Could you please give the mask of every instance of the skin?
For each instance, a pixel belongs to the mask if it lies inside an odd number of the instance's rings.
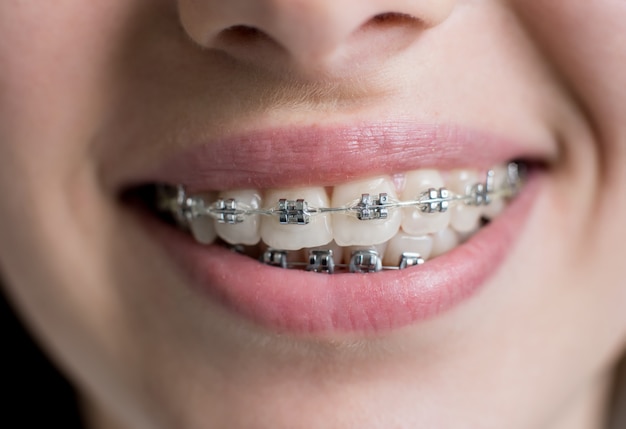
[[[313,1],[109,0],[41,2],[11,0],[0,2],[0,266],[6,291],[44,346],[81,390],[92,428],[319,428],[323,427],[564,428],[598,428],[603,423],[614,367],[626,348],[626,264],[622,262],[626,211],[626,45],[626,3],[613,0],[370,1]],[[189,142],[188,134],[220,136],[282,124],[336,124],[354,118],[458,124],[513,138],[550,155],[549,167],[530,219],[505,264],[476,297],[437,318],[401,330],[365,337],[354,335],[319,338],[280,336],[255,326],[189,293],[179,269],[119,201],[119,185],[136,170],[146,171]],[[242,24],[258,28],[261,33],[224,35],[223,29]],[[417,18],[370,19],[390,11]]]

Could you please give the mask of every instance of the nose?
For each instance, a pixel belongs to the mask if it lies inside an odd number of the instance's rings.
[[[338,65],[356,65],[364,60],[373,61],[395,55],[411,44],[422,31],[442,23],[450,14],[456,0],[187,0],[178,0],[180,19],[185,30],[196,43],[206,48],[221,50],[240,60],[264,65],[293,66],[303,70],[326,70]]]

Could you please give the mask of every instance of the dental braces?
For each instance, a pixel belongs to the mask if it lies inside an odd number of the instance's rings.
[[[245,206],[234,199],[221,198],[209,204],[201,197],[187,195],[184,187],[162,185],[157,188],[157,205],[159,209],[172,215],[179,225],[188,229],[192,221],[199,217],[210,216],[219,223],[233,225],[245,221],[245,217],[254,215],[277,216],[280,224],[289,225],[305,225],[310,223],[311,217],[323,213],[341,213],[351,215],[362,221],[386,219],[389,214],[389,210],[406,207],[418,207],[424,213],[430,214],[446,212],[453,204],[462,203],[471,206],[483,206],[488,205],[498,198],[509,198],[515,196],[522,187],[525,175],[525,166],[512,161],[506,167],[506,179],[500,188],[495,187],[495,170],[487,171],[485,181],[468,186],[464,195],[451,193],[447,188],[432,188],[422,193],[418,199],[413,201],[393,201],[385,192],[377,195],[362,194],[360,199],[348,206],[333,208],[320,208],[312,207],[303,199],[289,200],[284,198],[279,200],[276,206],[268,209],[253,209]],[[291,261],[290,251],[268,248],[261,254],[259,261],[267,265],[287,269],[303,269],[311,272],[333,274],[338,272],[361,273],[374,273],[386,270],[402,270],[424,264],[425,260],[417,252],[403,252],[397,266],[383,265],[381,255],[374,249],[363,249],[353,251],[348,263],[335,262],[335,256],[332,249],[314,249],[309,251],[308,262]],[[246,249],[240,245],[229,245],[230,250],[244,254]]]
[[[157,206],[159,210],[171,214],[180,226],[187,228],[195,218],[210,216],[218,223],[234,225],[245,221],[247,216],[276,216],[281,225],[308,225],[314,216],[325,214],[340,214],[351,215],[362,221],[383,220],[387,218],[390,210],[408,207],[417,207],[424,213],[429,214],[446,212],[452,205],[461,203],[471,206],[484,206],[499,198],[509,198],[518,193],[523,183],[523,165],[516,162],[509,162],[506,168],[506,180],[500,188],[495,188],[495,170],[488,170],[484,181],[467,187],[465,194],[456,194],[445,188],[431,188],[422,193],[416,200],[404,201],[393,200],[386,192],[375,195],[365,193],[352,203],[341,207],[313,207],[304,199],[279,199],[274,207],[260,209],[254,208],[232,198],[220,198],[210,203],[200,196],[188,195],[184,186],[160,185],[157,190]]]
[[[383,266],[382,259],[377,251],[371,249],[355,250],[351,255],[349,263],[336,263],[334,259],[334,253],[332,249],[320,250],[311,250],[309,253],[309,262],[292,262],[288,260],[289,252],[284,250],[268,249],[261,255],[260,260],[264,264],[277,267],[289,269],[300,268],[310,272],[333,274],[339,271],[343,272],[358,273],[372,273],[379,272],[383,270],[402,270],[414,266],[421,265],[425,263],[424,259],[417,253],[411,252],[404,252],[401,256],[398,266]]]

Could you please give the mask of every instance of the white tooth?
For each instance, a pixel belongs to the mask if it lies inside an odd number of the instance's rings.
[[[457,236],[459,241],[459,244],[463,243],[470,239],[480,228],[480,226],[478,226],[474,229],[466,232],[457,232]]]
[[[260,215],[247,215],[243,217],[243,222],[235,224],[226,224],[216,222],[215,227],[217,234],[225,241],[231,244],[256,245],[260,239]],[[261,207],[261,199],[260,192],[256,190],[234,190],[232,191],[224,191],[219,194],[219,198],[229,199],[233,199],[238,203],[240,207],[244,206],[249,209],[257,209]]]
[[[449,211],[442,213],[425,213],[421,211],[420,207],[407,207],[403,209],[402,230],[408,234],[419,236],[440,231],[447,227],[450,222],[451,215]],[[444,187],[444,183],[440,173],[435,170],[418,170],[407,173],[405,177],[405,187],[400,198],[403,201],[408,201],[417,200],[421,194],[431,188],[438,189]]]
[[[208,216],[199,216],[191,220],[189,229],[192,235],[197,242],[204,244],[210,244],[216,239],[216,232],[214,226],[214,221],[212,217]],[[207,205],[212,203],[216,198],[215,193],[204,193],[204,194],[193,195],[203,199]]]
[[[387,242],[376,245],[362,245],[343,247],[343,259],[344,263],[349,264],[352,257],[352,253],[359,250],[375,250],[378,254],[381,261],[384,259],[385,254],[388,244]]]
[[[433,241],[432,237],[427,235],[421,236],[414,236],[401,232],[400,232],[389,241],[384,256],[384,265],[393,266],[398,266],[404,252],[413,252],[418,253],[426,261],[431,255],[433,245]]]
[[[216,236],[214,225],[214,221],[211,217],[207,216],[201,216],[203,217],[198,217],[192,220],[190,226],[190,230],[193,236],[197,242],[204,244],[211,244],[215,240]]]
[[[261,238],[268,245],[273,248],[287,250],[297,250],[307,247],[321,246],[331,242],[333,238],[331,214],[315,214],[310,217],[310,223],[306,225],[281,225],[277,216],[264,216],[261,221]],[[329,207],[329,199],[323,186],[297,189],[269,190],[265,193],[264,202],[265,207],[277,206],[280,199],[294,200],[303,199],[308,203],[309,207]]]
[[[463,204],[457,204],[452,209],[450,226],[458,232],[463,233],[470,232],[478,228],[480,224],[481,211],[480,207],[470,206]]]
[[[450,209],[451,215],[450,226],[459,232],[468,232],[476,229],[479,225],[482,212],[482,208],[468,205],[462,202],[459,202],[452,205]],[[464,170],[451,171],[448,180],[448,188],[455,194],[465,195],[469,188],[482,180],[476,172]]]
[[[493,219],[499,215],[504,209],[506,204],[502,197],[498,197],[492,200],[490,204],[483,207],[482,212],[483,216],[488,219]],[[498,166],[493,169],[494,173],[494,188],[498,190],[505,186],[507,179],[507,170],[505,166]]]
[[[491,220],[498,216],[503,211],[505,207],[505,203],[503,199],[497,198],[484,207],[482,211],[482,215],[487,219]]]
[[[341,246],[364,245],[373,245],[385,242],[392,238],[398,231],[402,217],[401,210],[390,209],[386,219],[368,220],[360,220],[353,216],[339,213],[333,215],[333,227],[335,241]],[[373,196],[383,193],[387,193],[390,199],[395,200],[396,196],[394,185],[389,177],[383,176],[377,178],[359,181],[336,186],[333,191],[332,207],[352,206],[360,199],[362,194],[368,193]]]
[[[447,228],[433,235],[433,245],[431,255],[430,254],[431,259],[435,257],[445,253],[451,250],[456,247],[459,243],[459,239],[457,234],[452,228]]]

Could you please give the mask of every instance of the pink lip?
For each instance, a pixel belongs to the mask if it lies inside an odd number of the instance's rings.
[[[132,179],[136,182],[184,183],[189,191],[223,190],[237,188],[257,188],[305,186],[328,186],[359,178],[433,167],[443,170],[462,167],[489,168],[499,163],[518,158],[551,158],[553,154],[547,153],[546,148],[530,147],[515,141],[497,137],[490,134],[449,125],[418,125],[401,122],[323,128],[319,126],[265,130],[243,135],[217,140],[205,145],[193,146],[174,155],[152,172]]]
[[[189,236],[152,218],[144,222],[190,280],[190,284],[203,296],[219,301],[234,312],[268,329],[298,333],[350,332],[378,332],[401,327],[432,317],[451,308],[474,294],[501,265],[529,215],[543,175],[533,174],[523,191],[500,217],[484,228],[465,244],[419,267],[373,274],[342,274],[328,275],[270,267],[219,246],[201,246]],[[284,187],[310,184],[327,185],[359,177],[410,170],[426,166],[441,169],[465,167],[485,168],[516,158],[549,158],[549,154],[487,135],[450,126],[411,127],[397,124],[325,129],[312,127],[302,129],[265,131],[220,141],[210,145],[191,148],[172,158],[150,176],[150,180],[185,184],[191,191],[216,189]]]

